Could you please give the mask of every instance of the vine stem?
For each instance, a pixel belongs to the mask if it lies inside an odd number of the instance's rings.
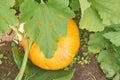
[[[10,25],[8,26],[18,34],[22,36],[24,35],[14,27]]]
[[[42,2],[40,3],[45,4],[43,0],[40,1]]]
[[[20,70],[16,78],[14,79],[17,80],[22,80],[22,78],[24,74],[27,63],[29,51],[31,47],[32,43],[32,42],[31,40],[29,44],[28,39],[26,35],[26,50],[23,60]],[[14,27],[10,25],[8,26],[12,29],[18,34],[22,36],[24,35]]]
[[[23,60],[21,68],[16,78],[14,79],[17,80],[22,80],[23,74],[24,76],[25,69],[27,64],[28,56],[29,51],[32,44],[32,40],[29,44],[27,37],[26,39],[26,50]]]

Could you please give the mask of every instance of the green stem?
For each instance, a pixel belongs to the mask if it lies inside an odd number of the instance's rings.
[[[41,0],[41,4],[45,4],[43,0]]]
[[[8,26],[18,34],[22,35],[23,37],[23,34],[14,27],[10,25]]]
[[[26,38],[26,50],[23,60],[22,65],[20,71],[15,79],[16,80],[22,80],[23,74],[24,76],[25,69],[27,64],[28,56],[29,51],[32,44],[32,40],[29,44],[27,37]],[[14,30],[17,34],[24,35],[14,27],[10,25],[9,26],[10,28]]]
[[[16,80],[22,80],[22,78],[24,74],[25,69],[27,64],[28,56],[29,51],[32,44],[32,40],[29,45],[28,39],[26,39],[26,40],[26,50],[23,60],[22,65],[20,71],[15,79]]]

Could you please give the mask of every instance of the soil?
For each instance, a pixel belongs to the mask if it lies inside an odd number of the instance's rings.
[[[0,40],[0,54],[4,54],[5,57],[8,57],[6,59],[2,58],[0,60],[0,80],[14,80],[18,72],[18,69],[13,59],[13,57],[11,49],[12,48],[11,46],[11,42],[15,39],[16,39],[15,33],[10,31],[8,32],[3,34],[2,38]],[[85,64],[83,65],[76,63],[75,66],[75,72],[73,76],[72,80],[107,80],[104,74],[100,68],[99,65],[96,60],[95,55],[91,54],[89,56],[91,60],[89,64]],[[79,52],[80,56],[83,51],[83,50],[80,49]]]
[[[73,74],[73,79],[71,80],[107,80],[104,74],[100,68],[99,65],[96,60],[94,55],[92,53],[89,57],[91,58],[91,62],[88,64],[83,65],[77,64],[75,64],[75,70],[76,68],[74,75]]]
[[[15,35],[12,31],[12,34],[10,30],[8,33],[4,33],[1,39],[0,40],[0,54],[1,54],[5,55],[3,56],[7,58],[6,59],[2,58],[0,60],[0,80],[14,80],[18,72],[18,69],[13,59],[11,48],[12,48],[11,46],[11,42],[12,42],[14,38],[15,40]]]

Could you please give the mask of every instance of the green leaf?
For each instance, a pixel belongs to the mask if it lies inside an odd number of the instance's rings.
[[[120,31],[120,24],[119,24],[115,26],[114,25],[114,29],[117,31]]]
[[[80,28],[84,29],[84,28],[90,31],[98,32],[99,31],[103,31],[105,27],[106,26],[102,23],[102,19],[100,19],[100,17],[97,12],[93,7],[88,7],[90,8],[87,8],[84,12],[83,16],[80,21]]]
[[[120,74],[118,72],[112,80],[120,80]]]
[[[60,70],[50,71],[41,69],[37,67],[30,62],[27,67],[27,71],[26,69],[27,73],[26,74],[26,79],[29,80],[71,80],[73,72],[73,70],[63,71],[65,70]]]
[[[105,39],[102,35],[102,33],[95,33],[90,35],[90,39],[88,43],[88,50],[89,52],[98,53],[105,48],[106,44],[107,44]]]
[[[47,4],[44,4],[40,3],[40,4],[33,0],[25,0],[21,6],[20,10],[21,10],[22,15],[20,19],[22,21],[20,22],[25,22],[25,26],[24,28],[30,38],[31,39],[36,42],[39,46],[41,50],[47,58],[51,58],[54,54],[55,51],[57,47],[57,41],[58,43],[59,36],[65,36],[67,31],[68,18],[70,18],[74,17],[74,13],[68,8],[69,2],[69,0],[48,0]]]
[[[18,23],[18,20],[15,15],[15,11],[9,8],[13,6],[15,1],[13,0],[0,0],[0,35],[1,37],[1,33],[6,31],[10,28],[8,28],[9,25],[14,26],[14,27],[18,25],[19,21]]]
[[[16,46],[12,48],[12,51],[14,60],[18,67],[20,70],[20,68],[22,64],[23,56],[20,52]]]
[[[97,10],[99,14],[102,19],[104,24],[108,25],[115,24],[119,24],[120,22],[120,0],[89,0],[92,4]]]
[[[88,8],[90,7],[90,3],[86,0],[79,0],[81,9],[82,15],[83,18],[84,11]]]
[[[118,32],[110,32],[103,34],[103,36],[111,41],[114,45],[119,46],[120,46],[120,41],[119,43],[120,39],[120,31],[116,31]]]
[[[19,11],[19,9],[21,5],[24,1],[25,0],[15,0],[15,4],[14,7],[16,11]]]
[[[117,62],[120,66],[120,46],[118,47],[117,47],[114,45],[112,45],[112,46],[114,50],[118,55],[117,56]]]
[[[21,4],[25,1],[23,0],[15,0],[19,2],[19,4]]]
[[[15,0],[0,0],[0,6],[1,4],[7,7],[8,8],[12,7],[15,3]]]
[[[106,77],[113,77],[117,72],[118,74],[119,69],[120,71],[120,66],[117,64],[116,55],[114,52],[110,51],[110,49],[108,50],[102,50],[104,51],[100,52],[100,55],[99,53],[97,60],[98,58],[98,62],[100,62],[100,65],[103,71],[106,75]]]
[[[80,7],[79,0],[71,0],[70,5],[70,6],[74,12],[75,11],[78,10]]]
[[[1,60],[4,56],[4,54],[0,53],[0,58]]]
[[[63,76],[59,78],[53,79],[56,80],[71,80],[73,75],[73,71],[72,73],[70,72],[71,73],[65,76]]]

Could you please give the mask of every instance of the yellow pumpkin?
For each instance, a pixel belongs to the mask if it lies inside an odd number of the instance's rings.
[[[68,19],[69,21],[68,26],[67,24],[68,29],[67,33],[65,37],[59,37],[59,42],[58,40],[57,48],[55,52],[53,57],[51,58],[46,58],[42,51],[40,49],[37,44],[33,43],[30,50],[29,54],[29,58],[33,63],[34,64],[39,67],[47,70],[58,70],[63,68],[69,65],[72,61],[78,50],[80,46],[80,40],[79,31],[77,26],[73,20],[72,19]],[[26,45],[25,40],[26,39],[22,38],[21,42],[24,49],[25,51]]]

